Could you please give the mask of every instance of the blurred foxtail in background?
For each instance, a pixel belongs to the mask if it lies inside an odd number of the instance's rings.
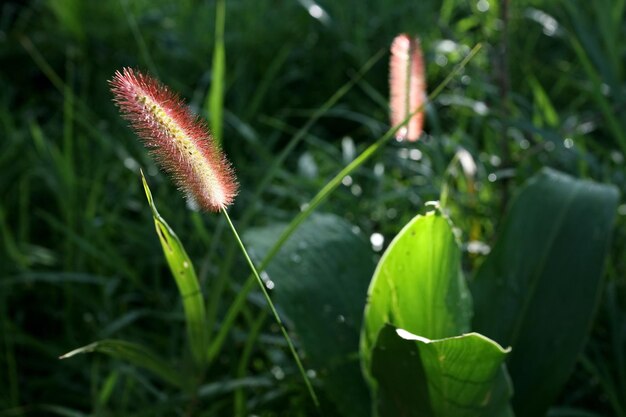
[[[393,127],[402,124],[406,118],[412,115],[406,125],[399,129],[395,138],[400,141],[405,140],[414,141],[418,140],[422,132],[424,120],[423,106],[426,100],[426,85],[423,58],[419,39],[411,37],[407,34],[400,34],[392,41],[389,73],[390,91],[390,120]]]

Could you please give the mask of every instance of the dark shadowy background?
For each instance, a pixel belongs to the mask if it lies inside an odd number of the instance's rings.
[[[387,242],[428,201],[438,199],[442,182],[451,182],[452,217],[462,233],[461,241],[493,242],[499,221],[516,186],[545,165],[577,176],[615,184],[625,196],[626,112],[626,30],[624,1],[465,0],[341,0],[228,0],[226,6],[226,62],[223,147],[236,168],[242,190],[230,212],[235,220],[250,215],[249,227],[287,221],[338,171],[387,130],[387,54],[310,129],[260,196],[254,194],[269,165],[313,113],[397,34],[406,31],[422,38],[429,87],[434,88],[478,41],[484,47],[448,88],[427,107],[426,133],[418,143],[391,143],[350,177],[320,210],[343,215],[367,237],[379,232]],[[216,5],[214,1],[110,0],[3,0],[0,11],[0,415],[116,415],[181,415],[177,398],[144,373],[124,363],[93,354],[59,362],[57,356],[95,340],[113,338],[140,341],[167,357],[177,358],[185,337],[177,291],[165,265],[139,178],[139,167],[144,168],[161,212],[182,239],[204,283],[214,279],[224,261],[224,246],[230,239],[217,215],[192,213],[169,180],[160,173],[113,106],[107,84],[115,70],[127,65],[145,70],[179,92],[198,113],[207,117],[206,98],[211,84]],[[622,199],[611,253],[607,261],[607,289],[590,342],[552,416],[626,416],[626,206]],[[274,326],[268,321],[247,372],[260,382],[248,386],[250,413],[261,415],[305,415],[306,393]],[[225,382],[233,377],[249,326],[244,316],[232,330],[228,344],[206,379]],[[477,166],[475,194],[468,193],[462,170],[448,165],[459,148],[469,151]],[[231,415],[232,392],[211,396],[200,415]],[[218,317],[233,298],[246,274],[241,258],[237,260]],[[254,296],[247,315],[259,311]],[[467,255],[468,269],[481,258]]]

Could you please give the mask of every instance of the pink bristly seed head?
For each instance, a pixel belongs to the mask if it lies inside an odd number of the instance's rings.
[[[171,175],[179,188],[202,208],[209,211],[218,211],[224,209],[232,203],[237,193],[238,187],[232,167],[212,138],[206,123],[193,114],[178,95],[156,80],[135,70],[124,68],[121,72],[117,71],[109,83],[117,106],[162,168]]]
[[[421,136],[424,119],[423,108],[426,98],[426,85],[422,53],[419,39],[413,38],[406,34],[401,34],[394,39],[391,47],[390,70],[390,117],[392,126],[399,126],[410,114],[415,113],[404,126],[399,129],[396,134],[396,140],[404,140],[415,141]]]

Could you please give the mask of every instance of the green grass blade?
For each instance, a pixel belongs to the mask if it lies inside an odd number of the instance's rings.
[[[264,177],[261,180],[252,199],[254,202],[260,197],[278,173],[280,168],[287,158],[300,142],[305,138],[307,133],[313,125],[337,103],[343,96],[349,92],[352,88],[375,64],[383,55],[384,50],[380,50],[375,55],[371,57],[354,77],[340,88],[324,103],[316,110],[306,123],[293,137],[290,141],[283,149],[278,156],[274,158]],[[245,225],[255,213],[256,205],[251,205],[249,210],[244,214],[243,222]]]
[[[246,342],[242,351],[237,369],[237,379],[244,379],[247,375],[249,364],[253,351],[262,329],[268,314],[267,310],[263,310],[252,324],[248,333]],[[235,390],[234,397],[234,415],[236,416],[249,415],[246,402],[245,391],[243,387],[239,387]]]
[[[381,50],[371,58],[365,64],[353,78],[341,87],[325,102],[321,105],[307,121],[303,127],[296,132],[288,144],[277,157],[273,158],[271,165],[257,187],[250,201],[258,201],[263,193],[277,174],[284,161],[306,135],[310,128],[356,84],[363,76],[382,56],[385,51]],[[236,305],[230,307],[226,322],[227,326],[222,325],[210,349],[209,358],[214,357],[219,351],[234,319],[243,306],[247,294],[254,286],[254,277],[251,275],[249,280],[244,284],[243,295],[235,300]],[[223,290],[231,268],[234,257],[234,244],[229,249],[224,266],[212,290],[213,290],[209,303],[208,324],[210,329],[212,329]],[[258,209],[257,205],[251,205],[245,211],[240,221],[243,228],[251,221]],[[234,310],[237,314],[229,313]]]
[[[308,365],[317,372],[321,388],[340,414],[347,417],[370,417],[370,401],[369,390],[363,379],[358,353],[362,319],[368,284],[374,271],[375,265],[370,244],[364,237],[354,232],[352,224],[337,215],[315,213],[293,234],[266,269],[270,280],[274,283],[272,297],[290,322],[294,331],[298,335],[299,345],[306,355]],[[244,239],[257,258],[262,259],[265,253],[281,233],[286,224],[273,224],[265,227],[252,229],[246,232]]]
[[[215,40],[212,67],[211,85],[205,106],[208,114],[214,139],[219,143],[222,143],[223,129],[223,111],[224,93],[225,71],[225,63],[226,59],[225,52],[224,36],[225,20],[225,0],[218,0],[216,4],[216,21]]]
[[[175,386],[183,387],[183,379],[167,362],[146,348],[139,344],[121,340],[107,339],[92,343],[69,352],[59,357],[59,359],[66,359],[79,354],[98,352],[106,354],[112,357],[124,360],[134,365],[147,370],[158,376],[163,380]]]
[[[156,65],[155,65],[150,53],[149,48],[140,29],[136,19],[129,7],[128,0],[120,0],[120,4],[124,10],[124,14],[127,20],[128,25],[135,40],[143,60],[153,75],[157,77],[159,76]]]
[[[204,301],[200,286],[192,263],[178,237],[165,221],[159,214],[152,198],[150,190],[142,171],[142,180],[145,192],[152,211],[155,227],[167,261],[176,282],[182,299],[185,316],[190,347],[194,358],[199,364],[203,364],[208,343],[206,324],[206,317]]]
[[[226,210],[224,208],[222,211],[232,232],[251,270],[253,275],[256,280],[273,315],[288,345],[290,351],[295,361],[312,399],[318,410],[320,406],[318,398],[314,390],[307,374],[304,368],[300,358],[282,320],[275,307],[260,276],[245,247]]]
[[[264,270],[283,245],[305,219],[340,185],[343,178],[359,167],[378,151],[382,146],[394,136],[397,130],[403,127],[413,115],[413,112],[400,124],[392,128],[384,135],[371,145],[327,183],[309,203],[306,208],[293,219],[263,259],[259,266],[259,270]],[[208,356],[211,360],[218,354],[236,318],[243,307],[248,294],[255,286],[255,277],[251,274],[238,293],[236,298],[229,308],[218,333],[211,343]],[[482,45],[478,43],[449,75],[429,94],[427,101],[432,101],[481,49]],[[422,107],[415,111],[422,111]]]

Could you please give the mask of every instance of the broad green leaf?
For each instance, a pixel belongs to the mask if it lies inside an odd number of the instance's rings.
[[[152,211],[155,226],[162,248],[171,271],[174,277],[182,300],[186,323],[189,342],[192,353],[196,362],[201,364],[205,362],[208,346],[208,336],[206,326],[206,317],[204,300],[198,280],[192,263],[178,237],[165,221],[159,214],[152,198],[150,190],[142,171],[142,179],[145,192]]]
[[[362,377],[358,358],[359,336],[368,282],[374,269],[372,252],[366,240],[354,233],[350,224],[335,215],[318,215],[314,214],[293,234],[267,268],[268,278],[275,284],[271,295],[292,323],[310,364],[315,369],[323,383],[323,388],[344,416],[368,416],[370,411],[369,393]],[[284,226],[277,225],[249,231],[244,238],[255,257],[261,258],[279,236]]]
[[[512,202],[507,216],[502,225],[498,242],[477,273],[472,285],[475,307],[474,329],[493,338],[501,344],[514,347],[507,365],[516,388],[513,403],[516,414],[521,417],[535,417],[544,415],[566,381],[586,340],[601,293],[604,263],[618,201],[618,193],[614,187],[578,180],[545,168],[526,184]]]
[[[495,343],[479,334],[458,336],[468,331],[471,317],[471,298],[462,274],[460,263],[460,251],[448,220],[437,211],[423,215],[418,215],[407,224],[391,243],[379,263],[370,285],[361,342],[361,352],[364,370],[369,376],[375,395],[375,408],[382,417],[409,416],[510,416],[509,399],[511,392],[502,363],[507,352]]]
[[[377,405],[380,416],[409,417],[433,417],[437,416],[472,417],[509,417],[513,415],[508,402],[512,392],[503,363],[508,352],[490,339],[476,333],[436,340],[427,339],[390,325],[385,325],[380,332],[372,354],[372,374],[378,385]]]
[[[129,362],[136,366],[146,369],[159,377],[163,380],[171,384],[179,387],[183,387],[183,379],[168,363],[146,348],[138,344],[120,340],[109,339],[92,343],[62,355],[59,359],[65,359],[80,354],[95,352],[103,353],[115,358],[121,359]]]
[[[365,370],[370,369],[370,355],[380,331],[387,322],[417,335],[431,339],[439,339],[455,336],[469,331],[471,315],[471,298],[465,283],[460,266],[460,251],[447,219],[438,213],[432,212],[425,215],[419,215],[412,219],[393,240],[378,264],[368,291],[368,301],[365,312],[361,351]]]

